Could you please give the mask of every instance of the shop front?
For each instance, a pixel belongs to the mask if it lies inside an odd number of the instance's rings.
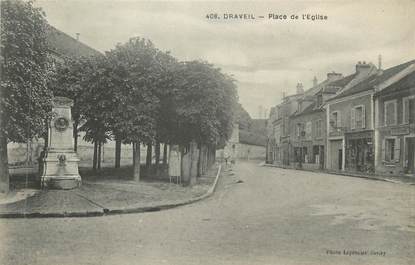
[[[405,161],[404,169],[404,173],[409,175],[411,176],[415,176],[415,135],[411,135],[411,136],[404,137],[405,141],[404,143],[405,148],[405,152],[404,157],[405,158],[404,163]]]
[[[345,166],[347,171],[361,172],[366,173],[374,173],[374,154],[373,135],[373,131],[366,131],[363,132],[346,133],[345,137],[346,141],[346,157]]]
[[[406,125],[387,126],[378,129],[379,135],[378,143],[379,147],[377,160],[376,173],[384,175],[396,176],[405,175],[415,177],[415,124],[404,124]]]

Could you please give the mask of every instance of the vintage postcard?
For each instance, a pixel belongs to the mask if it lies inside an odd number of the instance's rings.
[[[0,175],[0,264],[55,264],[232,265],[406,265],[415,264],[415,2],[411,0],[297,0],[260,1],[136,0],[1,0]]]

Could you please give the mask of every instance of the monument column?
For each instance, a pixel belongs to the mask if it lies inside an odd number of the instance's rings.
[[[41,178],[41,184],[42,188],[67,189],[71,189],[79,187],[81,184],[81,178],[79,174],[78,167],[79,158],[74,151],[73,134],[73,125],[71,115],[71,108],[73,105],[73,100],[63,97],[54,97],[53,101],[52,118],[48,128],[49,140],[48,148],[45,155],[43,172]]]

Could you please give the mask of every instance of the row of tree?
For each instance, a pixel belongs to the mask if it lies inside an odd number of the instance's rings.
[[[24,142],[37,137],[47,137],[47,125],[50,119],[51,103],[53,96],[64,96],[75,100],[72,112],[74,125],[75,151],[77,147],[78,130],[85,131],[85,140],[94,143],[94,169],[97,165],[100,146],[110,139],[116,139],[116,166],[119,166],[121,143],[133,145],[134,179],[140,179],[140,145],[145,144],[149,148],[154,145],[158,156],[160,143],[180,145],[183,154],[192,153],[198,149],[198,174],[206,168],[202,161],[212,161],[216,147],[222,146],[231,135],[234,111],[237,101],[236,87],[233,79],[209,63],[200,61],[180,62],[169,53],[158,50],[151,41],[137,37],[117,46],[103,55],[84,58],[65,58],[64,62],[53,62],[48,54],[46,32],[48,25],[42,10],[33,7],[31,2],[5,0],[1,2],[1,68],[0,113],[0,171],[3,189],[8,186],[7,141]]]

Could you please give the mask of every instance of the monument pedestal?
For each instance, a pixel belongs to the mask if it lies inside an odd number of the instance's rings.
[[[53,103],[53,116],[49,128],[49,143],[43,163],[43,173],[41,177],[41,184],[42,188],[59,189],[71,189],[79,187],[81,184],[81,177],[79,174],[78,165],[79,159],[77,155],[74,151],[72,134],[73,130],[71,118],[71,107],[73,104],[72,100],[62,97],[55,97]]]

